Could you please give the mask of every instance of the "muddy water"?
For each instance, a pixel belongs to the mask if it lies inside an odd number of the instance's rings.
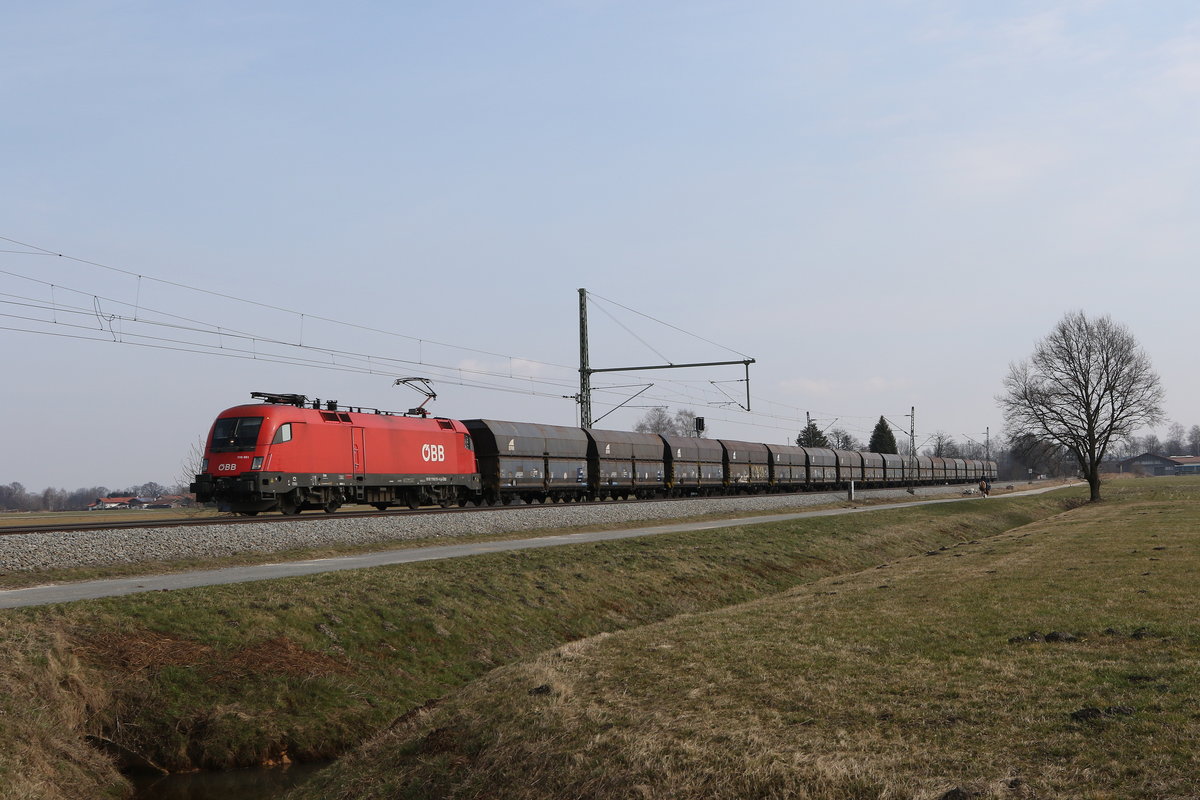
[[[290,789],[299,785],[328,765],[328,763],[298,764],[280,767],[238,770],[223,772],[202,772],[161,776],[131,776],[135,788],[135,800],[267,800],[280,797]]]

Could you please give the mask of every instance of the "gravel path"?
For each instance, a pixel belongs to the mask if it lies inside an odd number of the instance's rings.
[[[582,505],[566,504],[508,507],[488,513],[448,513],[349,519],[331,515],[320,520],[300,523],[281,517],[278,523],[28,534],[0,537],[0,574],[157,561],[199,560],[251,553],[272,553],[333,545],[367,545],[428,538],[444,538],[604,524],[663,520],[717,513],[759,512],[801,508],[844,500],[844,492],[698,499],[682,501]],[[918,487],[917,497],[962,495],[962,486]],[[904,489],[858,491],[858,497],[911,499]]]

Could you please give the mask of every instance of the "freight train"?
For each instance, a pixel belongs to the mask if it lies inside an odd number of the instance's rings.
[[[199,502],[217,502],[221,510],[249,515],[275,510],[291,515],[310,508],[333,512],[344,504],[367,504],[376,508],[582,501],[602,499],[657,498],[836,489],[854,482],[862,488],[975,482],[996,477],[996,462],[954,458],[919,457],[910,463],[898,455],[480,419],[458,420],[343,406],[298,395],[255,392],[250,395],[262,403],[240,405],[221,412],[211,428],[200,472],[190,488]]]

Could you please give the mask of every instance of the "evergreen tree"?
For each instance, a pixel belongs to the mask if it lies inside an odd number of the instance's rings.
[[[830,448],[830,444],[823,432],[819,429],[815,423],[810,422],[797,438],[797,445],[805,447]]]
[[[895,438],[890,426],[882,415],[871,434],[868,446],[868,451],[884,454],[898,454],[898,449]]]

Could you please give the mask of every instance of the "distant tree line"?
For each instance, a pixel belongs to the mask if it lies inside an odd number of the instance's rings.
[[[186,494],[187,486],[168,487],[152,481],[125,489],[111,490],[103,486],[79,488],[72,491],[52,487],[39,492],[29,492],[19,481],[0,486],[0,511],[58,511],[85,510],[100,497],[133,497],[154,498],[172,494]]]

